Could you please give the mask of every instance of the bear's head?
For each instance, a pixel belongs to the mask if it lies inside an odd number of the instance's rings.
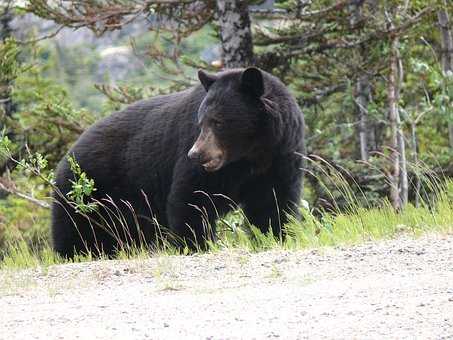
[[[188,157],[199,162],[207,172],[217,171],[227,164],[246,158],[252,153],[256,154],[256,150],[263,143],[264,129],[272,111],[264,97],[265,87],[265,74],[257,68],[251,67],[246,69],[239,69],[231,70],[214,75],[209,74],[201,70],[198,73],[199,79],[207,93],[200,105],[197,116],[200,133],[194,144],[188,153]]]

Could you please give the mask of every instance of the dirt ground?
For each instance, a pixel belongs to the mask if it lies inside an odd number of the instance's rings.
[[[62,265],[30,270],[0,272],[0,339],[270,339],[453,339],[453,235],[429,235],[415,240],[408,237],[351,247],[290,252],[280,250],[254,254],[238,250],[206,255],[152,258],[129,261],[102,261],[79,264]]]

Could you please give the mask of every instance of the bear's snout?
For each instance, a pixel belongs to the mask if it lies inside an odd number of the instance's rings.
[[[210,155],[207,154],[200,149],[197,145],[198,144],[194,144],[187,154],[188,158],[196,163],[203,165],[203,164],[208,163],[211,159]]]
[[[199,150],[196,146],[197,145],[193,145],[191,149],[189,151],[187,155],[189,159],[199,162],[201,157],[201,154]]]
[[[224,151],[217,144],[215,137],[211,130],[207,133],[201,133],[197,140],[187,154],[188,158],[196,162],[202,166],[206,171],[211,172],[215,171],[221,168],[225,163],[226,159],[226,155]]]

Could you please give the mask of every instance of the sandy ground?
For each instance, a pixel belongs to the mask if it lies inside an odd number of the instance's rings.
[[[453,235],[430,235],[415,240],[405,237],[394,240],[366,244],[356,247],[293,252],[275,251],[253,254],[236,250],[231,252],[183,257],[164,257],[130,261],[109,261],[55,266],[44,269],[0,272],[0,339],[271,339],[453,339]]]

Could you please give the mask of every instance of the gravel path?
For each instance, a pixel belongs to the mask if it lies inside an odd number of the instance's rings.
[[[453,235],[429,235],[415,240],[405,237],[394,240],[371,243],[355,247],[292,252],[276,251],[254,254],[239,251],[184,257],[166,257],[129,261],[108,261],[55,266],[45,269],[0,272],[0,339],[240,339],[315,339],[320,338],[345,339],[453,339]]]

